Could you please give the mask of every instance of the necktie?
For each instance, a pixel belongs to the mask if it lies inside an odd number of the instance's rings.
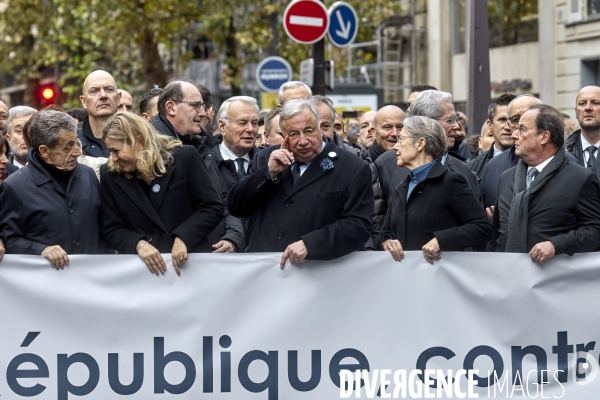
[[[237,175],[238,177],[238,181],[240,181],[246,176],[245,165],[245,159],[240,157],[241,158],[237,158],[236,161],[238,165]]]
[[[586,150],[587,150],[589,155],[587,164],[587,168],[594,172],[596,171],[596,158],[594,154],[598,147],[594,146],[588,146]]]
[[[531,168],[527,173],[526,183],[526,187],[528,190],[533,180],[537,175],[540,172],[535,168]]]
[[[292,177],[292,185],[295,185],[296,183],[299,179],[301,175],[300,172],[300,167],[305,164],[301,162],[299,163],[294,163],[291,173]]]

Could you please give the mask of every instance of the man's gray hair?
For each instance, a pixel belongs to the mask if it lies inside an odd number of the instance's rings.
[[[219,109],[217,116],[217,120],[223,120],[225,125],[228,125],[229,117],[229,108],[232,102],[238,101],[253,105],[256,109],[257,117],[260,110],[257,101],[253,98],[249,96],[235,96],[229,98],[222,103]]]
[[[279,89],[278,94],[278,98],[279,104],[283,104],[283,95],[285,90],[297,87],[303,87],[307,90],[309,98],[311,95],[312,97],[312,91],[309,86],[302,82],[298,81],[291,81],[283,84]]]
[[[10,135],[12,123],[15,118],[32,115],[38,111],[28,106],[14,106],[9,111],[8,118],[6,122],[6,128],[5,132]]]
[[[442,107],[442,103],[445,102],[452,104],[452,96],[450,93],[434,90],[425,90],[419,94],[415,100],[411,103],[410,110],[410,116],[423,116],[434,119],[438,119],[444,116],[445,112],[444,108]]]
[[[287,135],[287,134],[283,129],[283,122],[305,111],[305,110],[309,110],[315,117],[317,122],[317,126],[316,128],[320,130],[320,115],[317,109],[312,101],[305,99],[295,99],[289,101],[282,105],[280,113],[280,117],[279,124],[281,132]]]
[[[447,152],[447,138],[443,128],[437,120],[423,116],[416,116],[412,115],[404,120],[404,127],[413,142],[421,138],[425,139],[426,143],[424,150],[426,154],[431,155],[435,161],[440,158]]]
[[[325,104],[329,107],[331,114],[331,119],[332,125],[335,121],[335,112],[333,106],[333,102],[328,98],[324,96],[320,95],[313,95],[310,99],[317,108],[320,104]]]
[[[481,128],[480,135],[481,138],[485,137],[484,136],[484,132],[487,126],[487,124],[489,120],[486,120],[483,124]]]
[[[536,104],[539,105],[543,104],[543,101],[540,99],[531,94],[521,94],[516,97],[508,104],[507,108],[507,112],[511,105],[517,100],[524,97],[529,97],[533,99],[534,99]]]
[[[50,148],[54,148],[58,144],[60,133],[65,131],[72,132],[76,132],[77,126],[72,117],[63,112],[51,110],[42,110],[33,115],[29,122],[28,133],[29,140],[32,147],[35,152],[39,152],[39,146],[44,145]]]

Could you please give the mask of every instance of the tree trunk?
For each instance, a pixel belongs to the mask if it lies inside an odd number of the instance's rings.
[[[160,57],[158,49],[158,43],[155,42],[153,32],[148,26],[144,31],[140,48],[142,57],[142,62],[145,79],[149,89],[155,84],[162,88],[167,84],[166,74],[162,60]]]

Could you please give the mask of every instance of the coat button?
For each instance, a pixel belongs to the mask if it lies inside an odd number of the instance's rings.
[[[277,235],[278,240],[279,239],[282,239],[285,235],[283,233],[279,232]]]
[[[291,205],[291,201],[289,200],[288,199],[285,203],[285,206],[290,206]]]
[[[76,240],[73,242],[74,246],[79,246],[79,242]]]
[[[74,210],[71,208],[69,208],[68,211],[69,214],[73,214]]]

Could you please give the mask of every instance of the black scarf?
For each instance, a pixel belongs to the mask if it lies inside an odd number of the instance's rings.
[[[384,149],[383,151],[378,145],[376,141],[373,141],[373,142],[369,149],[369,153],[370,157],[373,161],[373,162],[380,156],[384,153]]]
[[[513,191],[513,199],[512,199],[509,213],[506,252],[524,253],[528,252],[527,242],[528,224],[528,210],[530,199],[530,195],[535,193],[541,189],[560,169],[570,161],[566,159],[564,147],[560,147],[554,157],[536,177],[531,184],[529,189],[526,189],[526,179],[528,166],[521,160],[518,161],[514,178]]]

